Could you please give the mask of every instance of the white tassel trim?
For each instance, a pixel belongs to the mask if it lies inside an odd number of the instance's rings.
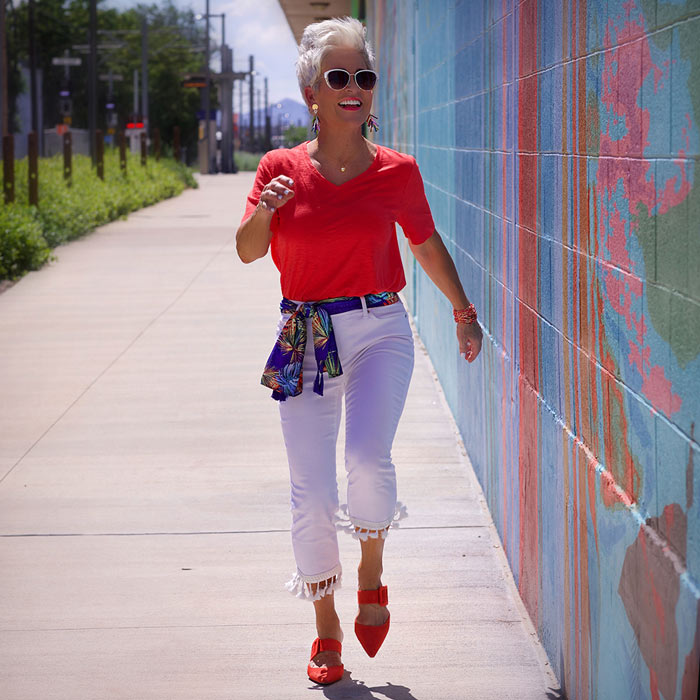
[[[374,523],[367,521],[360,520],[349,515],[347,503],[340,506],[343,517],[336,514],[334,517],[335,526],[337,530],[341,530],[349,534],[355,539],[366,541],[370,537],[376,539],[381,536],[384,540],[388,535],[389,528],[399,528],[399,521],[408,517],[407,508],[401,502],[397,502],[394,515],[391,520],[380,523]],[[365,530],[365,532],[357,531],[359,530]]]
[[[342,571],[342,567],[339,565],[327,573],[311,576],[306,576],[297,570],[285,585],[286,590],[287,590],[298,598],[304,600],[315,601],[341,588]],[[327,582],[325,587],[317,586],[316,593],[312,594],[310,584],[323,582]]]

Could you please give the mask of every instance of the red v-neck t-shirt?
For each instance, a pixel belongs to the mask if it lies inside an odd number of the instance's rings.
[[[337,296],[357,296],[388,291],[399,292],[406,284],[394,223],[398,223],[411,243],[419,244],[427,240],[435,229],[419,169],[414,157],[377,144],[375,159],[366,171],[339,186],[329,182],[313,165],[305,142],[293,148],[268,151],[261,159],[242,221],[249,217],[258,203],[262,189],[277,175],[293,177],[295,195],[274,213],[271,223],[271,252],[273,260],[280,272],[282,294],[289,299],[300,301],[314,301]]]

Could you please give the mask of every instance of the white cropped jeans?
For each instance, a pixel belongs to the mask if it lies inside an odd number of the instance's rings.
[[[312,336],[311,319],[307,319],[307,347],[304,358],[302,394],[278,403],[290,470],[292,523],[291,534],[297,570],[285,587],[300,598],[315,600],[339,587],[342,573],[337,538],[337,529],[346,529],[362,539],[386,535],[399,512],[395,470],[391,457],[392,443],[405,402],[414,364],[414,344],[406,310],[401,302],[368,309],[362,298],[364,308],[331,315],[343,374],[335,378],[324,377],[324,396],[313,393],[313,384],[316,373]],[[343,396],[345,400],[346,422],[345,465],[348,477],[346,514],[350,524],[344,528],[339,525],[339,504],[336,474],[336,447]],[[277,330],[278,335],[290,315],[282,314]],[[312,594],[310,584],[324,582]]]

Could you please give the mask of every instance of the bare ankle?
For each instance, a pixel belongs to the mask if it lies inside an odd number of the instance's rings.
[[[343,636],[339,618],[336,615],[335,618],[328,618],[316,621],[316,628],[318,637],[322,639],[330,638],[342,641]]]
[[[381,586],[381,578],[383,571],[381,567],[377,569],[376,567],[369,569],[361,565],[358,569],[358,588],[361,590],[375,590]]]
[[[342,642],[342,632],[339,618],[335,609],[333,595],[325,596],[319,600],[314,602],[316,627],[319,638],[323,639],[328,638],[332,638]]]

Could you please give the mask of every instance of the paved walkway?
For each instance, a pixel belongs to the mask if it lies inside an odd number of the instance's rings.
[[[462,452],[426,355],[419,348],[411,391],[395,445],[400,497],[408,506],[409,518],[389,536],[384,576],[391,593],[392,629],[378,657],[368,660],[352,633],[357,542],[340,532],[346,579],[336,598],[345,629],[345,680],[322,690],[304,677],[313,633],[311,605],[291,596],[281,587],[294,568],[290,540],[287,472],[276,406],[257,381],[273,340],[279,294],[278,278],[269,258],[245,267],[235,255],[234,236],[253,174],[202,176],[201,187],[110,224],[87,237],[56,249],[58,260],[0,294],[0,694],[3,700],[247,700],[325,698],[445,700],[561,697],[510,577],[477,482]]]

